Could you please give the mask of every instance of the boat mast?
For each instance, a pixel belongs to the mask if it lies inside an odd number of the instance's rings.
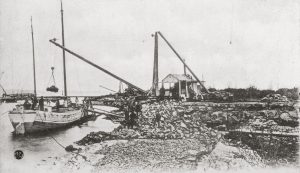
[[[36,87],[36,79],[35,64],[35,57],[34,42],[34,38],[33,29],[32,20],[32,16],[31,18],[31,30],[32,40],[32,44],[33,58],[33,68],[34,82],[34,95],[37,96]]]
[[[65,51],[63,48],[63,65],[64,81],[64,96],[67,96],[67,87],[66,74],[66,70],[65,55]],[[63,47],[65,47],[64,32],[64,28],[63,13],[63,9],[62,0],[60,1],[61,3],[61,16],[62,32],[62,43]]]

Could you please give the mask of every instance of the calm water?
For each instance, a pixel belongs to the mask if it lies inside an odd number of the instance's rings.
[[[63,155],[67,152],[57,144],[53,139],[49,137],[49,134],[35,135],[17,136],[13,135],[13,128],[6,112],[7,111],[14,107],[15,104],[6,104],[4,103],[0,105],[0,168],[0,172],[31,172],[33,168],[36,168],[41,161],[50,157]],[[110,121],[103,119],[104,116],[100,116],[94,121],[89,121],[83,124],[78,126],[74,126],[67,129],[63,129],[50,134],[57,139],[62,145],[67,146],[80,139],[89,133],[93,131],[99,131],[99,130],[108,132],[113,130],[119,124],[115,124]],[[25,153],[23,159],[19,160],[15,159],[14,154],[14,150],[21,150]],[[109,107],[99,106],[99,108],[107,110],[113,110],[114,108]]]

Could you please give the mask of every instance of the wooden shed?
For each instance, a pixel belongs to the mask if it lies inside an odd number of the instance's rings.
[[[199,94],[199,92],[197,88],[197,81],[193,79],[190,75],[182,74],[168,74],[162,81],[162,86],[160,87],[164,87],[166,96],[170,96],[175,98],[180,97],[189,98]]]

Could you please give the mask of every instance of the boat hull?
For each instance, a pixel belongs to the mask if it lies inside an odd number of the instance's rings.
[[[82,109],[67,111],[60,112],[56,112],[36,111],[32,111],[32,110],[20,112],[16,111],[9,112],[9,116],[11,123],[15,130],[15,133],[18,134],[30,133],[50,130],[60,128],[66,127],[75,123],[81,120],[84,116]]]

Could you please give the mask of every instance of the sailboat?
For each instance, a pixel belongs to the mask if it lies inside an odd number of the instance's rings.
[[[64,95],[63,99],[64,105],[60,105],[60,101],[59,98],[56,98],[56,106],[52,106],[49,104],[45,105],[42,96],[39,101],[39,106],[36,106],[36,104],[31,104],[34,106],[26,106],[26,104],[21,105],[17,105],[13,110],[8,113],[9,118],[14,129],[16,134],[22,134],[27,133],[38,132],[48,130],[55,129],[68,126],[82,120],[85,116],[84,112],[82,107],[77,105],[72,105],[68,103],[66,80],[65,50],[63,50],[64,86]],[[35,99],[36,97],[36,89],[35,66],[34,43],[33,31],[32,20],[31,21],[31,26],[33,55],[34,89]],[[62,33],[62,43],[64,46],[64,33],[63,16],[63,12],[62,1],[61,4],[61,11]]]

